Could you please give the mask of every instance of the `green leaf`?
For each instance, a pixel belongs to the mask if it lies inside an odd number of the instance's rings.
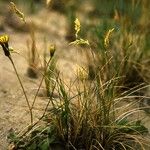
[[[28,147],[27,146],[27,150],[37,150],[37,145],[35,141]]]
[[[49,144],[49,139],[47,138],[40,143],[39,144],[38,146],[40,150],[49,150],[50,145]]]

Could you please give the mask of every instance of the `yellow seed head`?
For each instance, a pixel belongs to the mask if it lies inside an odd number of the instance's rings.
[[[15,4],[16,3],[10,2],[10,6],[13,12],[25,23],[26,23],[25,17],[23,13],[19,10]]]
[[[76,18],[75,22],[74,20],[75,25],[75,29],[76,33],[75,32],[76,39],[78,37],[78,33],[79,33],[81,27],[80,22],[78,18]]]
[[[88,40],[85,40],[81,38],[79,39],[77,39],[69,44],[70,45],[90,45]]]
[[[113,29],[108,30],[108,32],[107,32],[105,37],[104,40],[104,46],[107,48],[109,46],[110,42],[110,37],[113,31],[114,31],[114,27]]]

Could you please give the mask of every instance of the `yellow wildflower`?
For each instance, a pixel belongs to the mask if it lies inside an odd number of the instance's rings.
[[[9,39],[8,35],[3,35],[1,36],[0,37],[0,44],[4,43],[8,43]]]
[[[0,37],[0,45],[2,46],[5,56],[9,57],[10,55],[8,41],[9,43],[9,36],[7,35],[3,35],[1,36]]]

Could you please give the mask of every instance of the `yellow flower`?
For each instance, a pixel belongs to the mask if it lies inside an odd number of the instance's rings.
[[[3,35],[1,36],[0,37],[0,44],[4,43],[8,43],[9,39],[8,35]]]
[[[0,37],[0,45],[2,46],[5,56],[9,57],[10,55],[8,41],[9,43],[9,36],[7,35],[3,35],[1,36]]]

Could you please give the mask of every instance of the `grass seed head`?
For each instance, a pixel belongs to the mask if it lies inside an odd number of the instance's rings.
[[[80,22],[78,18],[76,18],[74,22],[75,24],[75,30],[76,32],[75,35],[77,39],[78,35],[78,34],[81,28]]]
[[[114,30],[114,28],[111,29],[107,31],[109,32],[107,32],[105,37],[104,40],[104,45],[106,48],[109,47],[110,41],[110,37],[112,33]]]
[[[81,38],[79,39],[77,39],[69,44],[70,45],[90,45],[88,40],[85,40]]]
[[[15,4],[16,3],[10,2],[10,6],[13,12],[25,23],[26,23],[25,16],[17,7]]]

